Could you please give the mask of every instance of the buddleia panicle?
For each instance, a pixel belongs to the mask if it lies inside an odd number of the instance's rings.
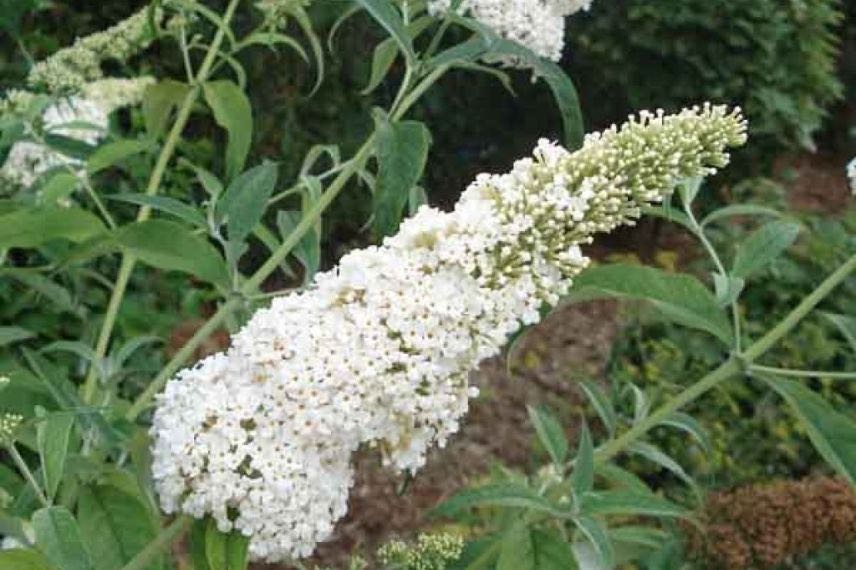
[[[34,89],[46,91],[53,94],[76,94],[88,83],[103,77],[102,62],[109,60],[125,61],[147,47],[154,39],[155,35],[152,23],[161,20],[161,10],[153,11],[146,7],[110,28],[76,40],[72,46],[60,50],[34,66],[28,77],[28,83]]]
[[[744,143],[746,125],[739,112],[706,105],[676,114],[642,113],[622,126],[588,137],[580,150],[572,153],[548,140],[540,141],[532,157],[518,160],[508,174],[477,176],[451,213],[424,206],[381,245],[349,252],[334,270],[319,274],[310,288],[274,299],[270,307],[258,311],[232,339],[231,348],[179,373],[160,396],[153,422],[153,474],[163,510],[213,517],[222,532],[237,530],[250,537],[250,556],[272,562],[308,556],[347,511],[348,494],[353,482],[352,453],[366,445],[379,447],[387,464],[399,470],[418,471],[432,446],[443,446],[458,429],[477,390],[469,385],[469,374],[485,359],[499,354],[507,339],[524,325],[539,322],[543,305],[555,305],[590,261],[581,250],[595,235],[635,221],[643,204],[664,200],[684,178],[708,175],[728,162],[727,148]]]
[[[489,28],[502,37],[524,45],[539,56],[555,61],[561,58],[565,41],[565,18],[581,10],[588,10],[593,0],[463,0],[458,7],[459,13],[468,15]],[[428,11],[436,16],[441,17],[451,9],[452,0],[428,0]],[[518,67],[525,64],[513,58],[504,58],[499,62]]]
[[[4,446],[10,444],[14,439],[16,431],[23,421],[23,416],[11,413],[0,413],[0,445]]]
[[[446,570],[449,564],[457,560],[463,552],[464,542],[462,536],[446,533],[439,533],[435,534],[421,534],[414,545],[399,541],[393,541],[381,547],[377,554],[378,560],[385,566],[403,570]]]

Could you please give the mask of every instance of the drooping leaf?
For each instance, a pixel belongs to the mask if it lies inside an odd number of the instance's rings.
[[[800,226],[794,223],[781,221],[776,221],[766,224],[751,234],[738,246],[732,269],[732,276],[739,278],[745,278],[767,265],[781,255],[798,237],[800,230]]]
[[[540,57],[524,46],[510,40],[502,39],[490,45],[489,53],[504,56],[512,56],[526,61],[533,69],[536,75],[547,83],[553,95],[561,115],[564,127],[564,144],[573,151],[582,146],[583,138],[585,132],[582,113],[577,92],[573,82],[560,66],[553,62]]]
[[[856,486],[856,420],[836,410],[818,394],[795,381],[765,377],[765,381],[784,398],[806,429],[808,435],[814,446],[827,463],[852,484]]]
[[[92,555],[95,570],[111,570],[122,568],[155,538],[157,531],[150,513],[138,498],[113,486],[105,485],[92,485],[81,488],[78,505],[78,515],[81,533]],[[161,570],[165,568],[163,557],[147,565],[144,570]]]
[[[51,500],[55,495],[64,473],[71,431],[74,421],[74,416],[66,412],[46,414],[37,425],[37,439],[46,496]]]
[[[666,419],[660,422],[661,425],[671,426],[687,433],[697,441],[708,455],[713,454],[713,445],[707,432],[703,426],[693,417],[683,412],[675,412]]]
[[[159,136],[164,130],[171,114],[175,108],[179,106],[186,96],[191,87],[186,84],[167,79],[148,87],[145,92],[142,104],[143,115],[147,132],[152,136]]]
[[[667,207],[666,205],[659,206],[642,206],[642,215],[651,216],[666,220],[670,222],[676,223],[694,232],[695,230],[693,223],[686,214],[672,207]]]
[[[653,494],[644,494],[621,490],[617,491],[601,491],[588,493],[582,503],[582,512],[587,515],[594,516],[614,515],[667,517],[690,518],[690,511],[668,500]]]
[[[562,464],[566,460],[568,449],[568,442],[563,429],[560,423],[554,415],[545,407],[539,407],[527,406],[530,420],[534,427],[541,443],[552,459],[557,466]]]
[[[320,264],[320,236],[316,228],[312,228],[303,235],[297,245],[293,250],[294,255],[304,267],[305,271],[305,275],[304,282],[308,282],[317,271]],[[277,226],[281,236],[285,238],[292,233],[302,220],[302,212],[282,210],[277,213]]]
[[[225,264],[216,249],[205,239],[191,232],[182,225],[169,221],[157,219],[134,223],[123,227],[116,232],[115,237],[120,246],[148,264],[161,269],[183,271],[213,284],[225,287],[229,279]]]
[[[278,168],[275,162],[267,162],[252,168],[236,177],[229,185],[218,201],[217,206],[218,219],[225,220],[228,228],[229,240],[233,242],[243,242],[250,234],[262,218],[268,202],[276,186],[278,175]]]
[[[592,438],[587,424],[584,419],[581,428],[578,449],[570,479],[571,487],[574,493],[574,496],[579,498],[593,489],[594,479],[594,451]]]
[[[81,183],[80,179],[77,175],[67,171],[62,170],[57,172],[48,179],[44,183],[39,190],[43,203],[49,206],[55,206],[64,201],[76,190]]]
[[[596,465],[596,474],[605,479],[614,486],[638,494],[646,495],[651,493],[651,491],[645,482],[633,473],[612,463],[601,463]]]
[[[410,191],[422,176],[431,142],[430,132],[423,124],[415,121],[405,121],[393,123],[382,121],[378,123],[376,148],[379,168],[376,188],[373,201],[374,223],[378,236],[392,235],[398,227],[408,200]]]
[[[677,461],[657,447],[649,443],[641,441],[637,441],[632,443],[627,447],[627,451],[645,458],[674,474],[683,481],[698,495],[699,491],[697,485],[693,479],[683,468]]]
[[[576,280],[568,298],[571,302],[599,298],[624,298],[646,300],[652,303],[664,317],[688,327],[708,332],[730,346],[732,341],[732,334],[729,321],[710,291],[693,276],[681,274],[672,274],[655,268],[623,264],[614,264],[593,267],[580,274]]]
[[[475,507],[495,506],[530,509],[549,513],[559,516],[565,515],[548,500],[529,487],[514,483],[498,483],[461,491],[434,509],[431,513],[436,516],[451,516],[463,510]]]
[[[226,179],[231,180],[242,171],[252,142],[253,116],[251,105],[247,97],[239,86],[231,81],[223,80],[209,82],[204,84],[203,89],[205,98],[214,115],[216,122],[228,132],[228,140],[226,152]]]
[[[37,335],[33,332],[21,327],[15,326],[4,326],[0,328],[0,347],[12,344],[32,338]]]
[[[400,14],[394,4],[389,0],[357,0],[357,3],[361,6],[395,39],[406,58],[410,61],[414,60],[416,57],[413,47],[412,41],[405,24]]]
[[[195,208],[177,199],[164,196],[149,195],[140,193],[125,193],[108,196],[109,199],[116,200],[148,207],[173,215],[196,227],[205,228],[207,223],[203,215]]]
[[[148,151],[153,147],[152,140],[144,140],[124,139],[106,143],[97,148],[97,150],[90,155],[87,161],[87,170],[91,175],[111,167],[125,159]]]
[[[703,219],[699,224],[703,227],[715,221],[727,218],[733,216],[743,216],[747,215],[758,216],[767,216],[780,218],[784,215],[775,209],[749,204],[741,204],[723,207],[712,212]]]
[[[79,528],[72,514],[64,507],[46,507],[35,512],[32,518],[32,524],[36,540],[36,545],[49,561],[63,570],[94,570],[90,557],[81,539]]]
[[[611,435],[615,433],[618,423],[617,415],[614,407],[611,401],[607,395],[598,385],[591,381],[583,380],[579,384],[601,420],[608,431]]]
[[[856,351],[856,317],[840,314],[824,312],[819,313],[836,326],[848,342],[853,350]]]
[[[52,240],[66,240],[79,243],[91,238],[104,231],[104,225],[94,214],[79,208],[52,208],[46,208],[21,210],[0,216],[0,249],[17,247],[24,248],[36,247]]]

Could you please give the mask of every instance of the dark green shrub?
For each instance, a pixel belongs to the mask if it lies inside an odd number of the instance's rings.
[[[830,103],[841,97],[842,87],[835,75],[836,49],[835,27],[841,19],[838,0],[681,0],[629,0],[594,2],[590,16],[570,20],[571,72],[584,94],[586,115],[597,122],[614,121],[630,108],[674,108],[703,99],[742,105],[749,120],[754,148],[809,147]]]

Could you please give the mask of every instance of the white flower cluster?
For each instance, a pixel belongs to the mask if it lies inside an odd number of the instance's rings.
[[[726,147],[743,143],[746,127],[738,112],[708,106],[671,116],[644,113],[621,128],[588,137],[583,148],[575,153],[541,140],[532,158],[521,159],[507,175],[480,175],[449,214],[425,206],[380,247],[371,247],[345,255],[337,269],[318,275],[311,289],[277,298],[234,337],[230,349],[179,373],[161,394],[153,422],[153,473],[164,511],[213,516],[222,532],[236,530],[249,537],[252,558],[273,561],[304,557],[330,535],[337,520],[345,514],[352,479],[351,454],[363,445],[378,446],[389,464],[412,472],[422,466],[429,446],[444,445],[457,428],[476,390],[468,385],[468,375],[483,359],[498,354],[507,338],[523,324],[538,322],[541,305],[556,303],[588,261],[579,248],[596,234],[636,219],[641,203],[662,200],[682,178],[707,174],[727,163]]]
[[[79,96],[64,97],[46,108],[41,117],[40,125],[30,125],[29,139],[16,142],[12,147],[0,171],[0,178],[14,186],[28,188],[45,173],[58,167],[68,167],[79,175],[83,175],[81,161],[52,148],[43,143],[46,136],[57,135],[95,146],[107,133],[110,114],[119,108],[138,104],[142,100],[145,89],[155,81],[151,77],[142,77],[133,79],[104,79],[85,84]],[[15,98],[23,99],[20,93]]]
[[[491,29],[502,37],[524,45],[538,55],[557,62],[562,56],[565,37],[565,18],[581,10],[588,10],[593,0],[462,0],[459,9],[460,13],[469,15]],[[444,14],[451,8],[452,0],[429,0],[428,9],[431,14],[437,16]],[[503,59],[504,63],[516,65],[516,61],[512,59]]]
[[[856,156],[847,164],[846,171],[850,189],[853,194],[856,195]]]

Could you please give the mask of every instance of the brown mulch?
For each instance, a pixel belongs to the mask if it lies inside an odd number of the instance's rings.
[[[839,154],[818,152],[820,153],[804,153],[783,157],[777,161],[774,170],[777,178],[781,180],[788,191],[788,205],[797,210],[834,216],[839,215],[854,204],[854,199],[849,188],[845,173],[845,167],[850,158]]]

